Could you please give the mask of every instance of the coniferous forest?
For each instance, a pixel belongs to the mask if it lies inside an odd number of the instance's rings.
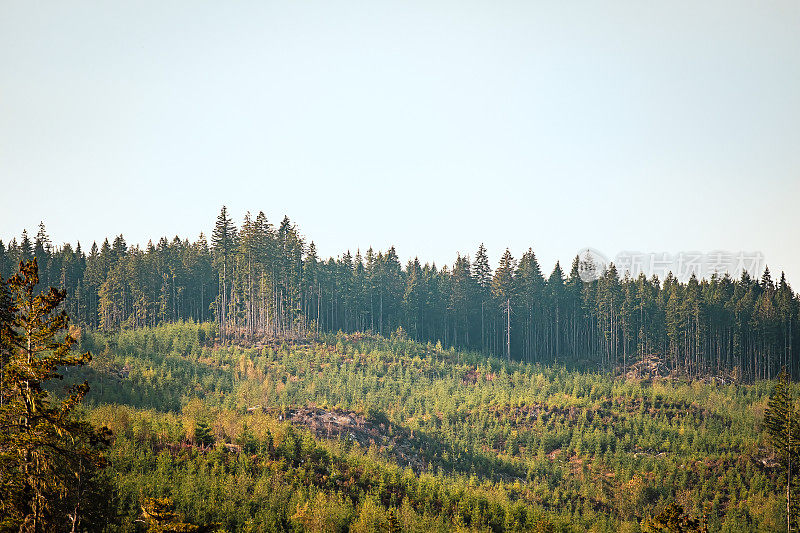
[[[7,279],[20,260],[38,259],[42,284],[66,290],[65,308],[76,323],[105,331],[150,327],[182,320],[215,321],[225,341],[246,341],[269,335],[294,337],[333,332],[372,332],[386,337],[400,328],[409,339],[531,363],[561,363],[603,372],[624,371],[640,360],[655,357],[670,371],[697,378],[712,376],[749,382],[774,378],[784,366],[796,378],[800,369],[800,300],[782,273],[773,277],[768,267],[759,279],[753,279],[745,272],[679,282],[670,274],[664,279],[631,278],[617,272],[612,263],[599,280],[585,284],[578,275],[578,256],[567,269],[557,263],[548,274],[530,248],[516,258],[506,249],[494,271],[482,244],[471,257],[456,257],[452,265],[423,264],[417,257],[402,266],[395,249],[346,252],[335,258],[318,258],[314,244],[286,217],[276,226],[263,213],[246,215],[238,226],[223,206],[210,239],[201,234],[196,241],[163,238],[142,248],[128,245],[122,235],[89,248],[52,245],[43,224],[33,239],[26,232],[6,245],[0,241],[0,275]]]
[[[26,233],[0,248],[0,531],[649,531],[795,531],[800,524],[800,425],[797,414],[798,297],[784,279],[722,276],[680,283],[673,279],[620,278],[612,264],[597,281],[585,282],[578,276],[578,257],[566,273],[558,265],[546,276],[530,249],[516,261],[508,250],[493,271],[484,248],[441,268],[414,260],[402,267],[393,248],[322,260],[287,217],[275,228],[262,213],[235,225],[223,207],[210,240],[162,240],[143,249],[127,245],[122,236],[88,250],[52,244],[43,225],[32,240]]]
[[[800,209],[800,1],[650,2],[436,2],[312,1],[26,2],[0,2],[0,533],[800,533]]]

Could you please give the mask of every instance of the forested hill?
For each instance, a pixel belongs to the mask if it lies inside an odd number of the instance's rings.
[[[95,426],[109,426],[115,436],[109,476],[117,495],[113,500],[121,531],[141,531],[142,504],[152,498],[169,498],[192,524],[219,524],[227,531],[378,531],[431,532],[576,531],[619,532],[660,531],[764,532],[785,529],[785,494],[776,457],[763,428],[773,383],[760,381],[752,385],[710,385],[682,380],[624,380],[605,375],[514,362],[405,340],[361,334],[322,334],[318,340],[276,341],[257,346],[217,345],[214,324],[175,324],[109,333],[82,331],[80,348],[96,355],[88,366],[70,372],[57,388],[88,379],[93,385],[85,406]],[[661,514],[672,503],[680,504],[686,516],[705,518],[709,529],[681,524],[681,529],[646,527],[647,518]]]
[[[0,240],[0,275],[7,278],[20,260],[37,258],[43,286],[59,286],[67,291],[67,312],[77,322],[100,329],[136,328],[187,319],[197,321],[216,320],[223,338],[252,338],[265,335],[298,336],[336,331],[371,331],[385,335],[401,328],[410,339],[482,351],[516,360],[547,363],[555,361],[609,371],[624,369],[645,357],[657,357],[668,370],[693,376],[716,375],[748,380],[774,377],[784,364],[798,377],[800,345],[799,299],[782,275],[776,283],[767,269],[761,279],[724,276],[680,283],[671,274],[665,279],[621,278],[612,264],[599,280],[587,284],[579,278],[577,256],[567,273],[558,263],[549,275],[544,274],[531,248],[516,260],[507,249],[495,271],[490,268],[486,249],[481,245],[472,258],[458,256],[452,266],[422,265],[417,258],[402,266],[394,249],[344,255],[324,260],[287,217],[275,227],[262,212],[253,218],[248,212],[238,229],[224,207],[218,217],[210,242],[201,234],[197,241],[164,238],[143,248],[127,245],[122,235],[86,251],[79,246],[53,246],[42,224],[32,243],[27,233],[5,245]]]

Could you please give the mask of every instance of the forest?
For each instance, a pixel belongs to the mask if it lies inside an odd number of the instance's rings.
[[[0,1],[0,533],[800,533],[800,122],[800,0],[697,2],[584,2],[186,1]]]
[[[530,248],[516,259],[506,249],[496,268],[491,269],[487,251],[481,244],[472,258],[458,255],[452,265],[423,264],[416,258],[401,266],[396,249],[346,252],[335,258],[319,259],[314,242],[307,239],[287,217],[274,226],[261,211],[255,217],[247,213],[238,228],[224,206],[217,218],[209,241],[202,233],[196,241],[163,238],[142,248],[128,245],[122,235],[84,251],[81,244],[54,246],[42,223],[33,240],[25,233],[0,246],[0,276],[8,278],[20,260],[37,259],[43,284],[66,290],[65,308],[75,322],[107,332],[156,326],[182,320],[217,322],[221,339],[239,342],[269,336],[300,338],[310,334],[369,332],[387,336],[400,329],[410,339],[530,363],[565,363],[571,367],[604,372],[624,371],[641,360],[656,360],[672,373],[747,382],[774,378],[784,366],[795,380],[800,372],[800,300],[782,273],[776,281],[767,267],[760,279],[753,279],[745,272],[719,274],[682,283],[673,276],[632,279],[611,265],[598,280],[587,283],[578,277],[579,257],[565,270],[558,262],[548,276]]]
[[[751,383],[698,380],[688,375],[652,373],[637,377],[513,359],[411,339],[401,327],[388,336],[368,332],[271,335],[250,339],[239,333],[225,337],[217,321],[178,320],[153,326],[98,328],[70,322],[66,309],[67,290],[42,287],[35,258],[0,286],[0,531],[127,531],[131,532],[244,531],[631,531],[794,531],[800,524],[800,475],[792,467],[800,458],[800,425],[797,414],[798,388],[783,371],[776,381],[758,379]]]

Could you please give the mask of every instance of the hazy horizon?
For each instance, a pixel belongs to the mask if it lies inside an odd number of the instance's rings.
[[[0,180],[0,239],[7,242],[27,228],[32,238],[42,220],[55,244],[98,241],[123,233],[129,245],[176,235],[193,241],[201,231],[208,235],[223,203],[239,226],[245,212],[263,210],[274,224],[287,214],[324,257],[394,245],[402,261],[415,257],[442,266],[486,243],[493,265],[507,246],[516,258],[531,246],[548,274],[558,259],[566,270],[578,250],[592,246],[612,258],[623,249],[675,253],[690,251],[762,252],[776,280],[782,270],[790,282],[800,283],[800,249],[797,245],[800,189],[800,4],[789,1],[758,5],[743,2],[677,3],[659,6],[627,2],[551,6],[526,2],[392,4],[315,2],[291,4],[235,2],[222,7],[188,2],[121,4],[94,2],[5,2],[0,9]]]

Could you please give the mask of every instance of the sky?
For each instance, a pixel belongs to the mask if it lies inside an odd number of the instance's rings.
[[[760,251],[773,272],[784,270],[796,289],[800,280],[800,1],[643,2],[427,1],[211,2],[171,0],[125,2],[0,0],[0,238],[6,242],[43,221],[54,243],[89,243],[122,234],[130,245],[177,235],[194,240],[201,231],[208,235],[223,204],[239,223],[246,212],[262,211],[276,224],[287,214],[323,256],[394,245],[400,257],[452,264],[457,254],[473,254],[482,241],[495,262],[507,246],[516,258],[532,246],[546,272],[559,260],[568,265],[579,250],[590,246],[612,258],[619,252]]]

